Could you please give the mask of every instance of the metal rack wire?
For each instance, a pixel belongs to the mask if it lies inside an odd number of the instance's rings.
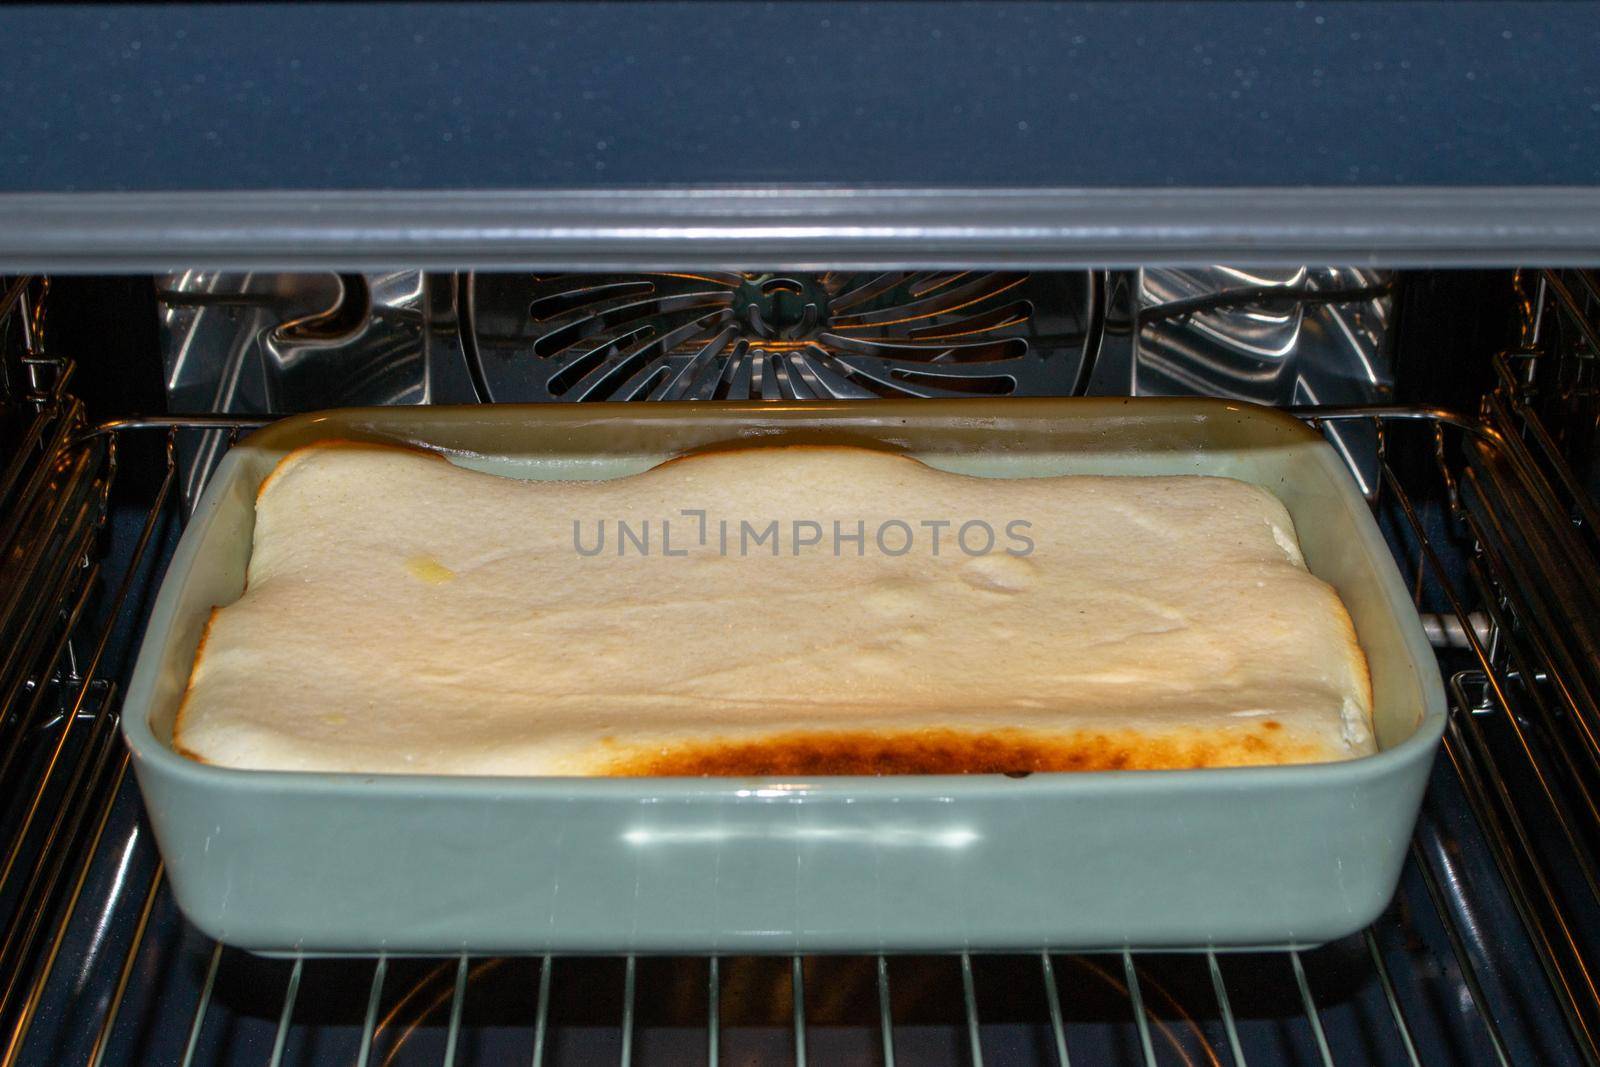
[[[168,417],[88,427],[65,388],[71,365],[43,359],[33,336],[22,346],[32,382],[0,476],[8,562],[0,593],[32,613],[0,624],[26,639],[0,647],[0,783],[11,802],[0,818],[0,1063],[409,1063],[592,1062],[1281,1063],[1598,1063],[1594,950],[1600,946],[1596,861],[1600,718],[1584,650],[1594,618],[1573,621],[1600,589],[1592,505],[1548,444],[1519,364],[1541,357],[1518,353],[1501,362],[1500,386],[1474,417],[1421,408],[1313,408],[1297,412],[1316,426],[1368,423],[1379,436],[1383,472],[1375,505],[1423,609],[1454,615],[1465,647],[1440,649],[1454,704],[1446,746],[1395,905],[1380,923],[1345,943],[1284,955],[950,957],[906,959],[635,959],[264,961],[207,942],[184,924],[163,878],[116,735],[117,691],[143,610],[181,521],[173,501],[178,437],[197,434],[225,445],[252,420]],[[118,472],[138,452],[161,467],[153,492],[127,502],[115,495]],[[7,309],[29,310],[25,287]],[[21,522],[43,507],[49,521]]]

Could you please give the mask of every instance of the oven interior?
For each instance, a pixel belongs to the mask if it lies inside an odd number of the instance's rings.
[[[1580,270],[1399,271],[1330,267],[1269,270],[1216,268],[1068,271],[836,271],[591,274],[179,272],[157,277],[17,277],[0,280],[0,707],[0,1063],[225,1064],[778,1063],[1077,1064],[1600,1063],[1600,870],[1600,499],[1600,273]],[[288,413],[344,405],[753,399],[788,403],[892,397],[1087,395],[1214,395],[1289,408],[1326,434],[1367,496],[1412,589],[1449,687],[1452,719],[1396,898],[1380,922],[1342,943],[1290,954],[948,955],[920,957],[261,959],[214,944],[186,925],[167,890],[118,732],[119,698],[152,596],[188,510],[222,453],[252,427]]]

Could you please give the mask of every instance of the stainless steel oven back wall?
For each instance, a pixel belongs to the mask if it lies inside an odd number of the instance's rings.
[[[1124,271],[835,271],[542,274],[390,272],[378,274],[247,274],[189,271],[156,280],[169,410],[284,414],[332,406],[443,403],[1002,396],[1217,396],[1271,405],[1372,404],[1393,399],[1394,273],[1354,268],[1218,268]],[[1330,434],[1368,492],[1376,480],[1374,440],[1360,428],[1335,427]],[[195,455],[185,482],[190,496],[216,457]]]

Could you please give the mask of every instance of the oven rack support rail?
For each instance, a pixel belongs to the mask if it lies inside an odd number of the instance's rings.
[[[1391,519],[1398,554],[1423,606],[1441,602],[1459,624],[1465,648],[1444,652],[1454,707],[1445,745],[1446,783],[1465,796],[1570,1043],[1548,1061],[1597,1063],[1596,940],[1589,922],[1600,903],[1594,875],[1600,726],[1592,664],[1581,663],[1597,616],[1582,613],[1600,588],[1593,506],[1566,467],[1524,390],[1514,354],[1498,363],[1499,385],[1477,416],[1411,407],[1309,408],[1294,412],[1314,426],[1361,423],[1379,435],[1383,474],[1376,506]],[[69,392],[70,362],[43,359],[31,340],[24,347],[23,419],[0,477],[0,532],[10,565],[0,586],[0,627],[20,638],[0,648],[0,789],[11,798],[0,832],[0,1064],[42,1062],[30,1044],[64,964],[62,951],[94,899],[86,892],[130,789],[117,726],[119,674],[110,660],[140,591],[155,581],[177,471],[173,446],[179,434],[213,435],[229,442],[262,420],[167,415],[89,426]],[[1540,1039],[1500,991],[1507,977],[1494,962],[1484,929],[1455,900],[1463,872],[1446,835],[1426,817],[1414,843],[1414,871],[1434,911],[1493,1062],[1518,1062]],[[78,1055],[58,1062],[110,1063],[153,915],[170,906],[158,862],[128,897],[136,914],[130,936],[116,948],[115,980]],[[1154,1064],[1167,1033],[1148,987],[1153,961],[1125,952],[1105,965],[1118,972],[1140,1063]],[[1419,1064],[1424,1037],[1399,993],[1392,932],[1379,925],[1361,935],[1405,1061]],[[463,957],[440,964],[428,991],[445,1015],[443,1063],[457,1059],[474,971],[484,963]],[[1289,953],[1288,968],[1315,1060],[1330,1065],[1339,1042],[1303,954]],[[1235,1004],[1248,992],[1225,978],[1229,958],[1206,954],[1222,1056],[1249,1063]],[[154,453],[155,487],[130,522],[108,522],[113,485],[131,453]],[[1048,1008],[1050,1043],[1058,1062],[1069,1063],[1074,1029],[1063,1017],[1063,957],[1043,953],[1033,965]],[[220,973],[236,959],[212,945],[187,1026],[182,1063],[198,1063]],[[965,953],[957,957],[969,1060],[984,1062],[981,967]],[[384,1033],[378,1012],[397,961],[372,960],[357,1062],[368,1062]],[[290,1042],[309,961],[296,960],[284,980],[268,1062],[280,1063]],[[794,958],[789,966],[792,1059],[807,1062],[806,963]],[[711,1063],[720,1056],[721,976],[729,961],[706,960],[705,1051]],[[896,1062],[889,959],[873,961],[883,1062]],[[532,1056],[545,1054],[552,990],[562,960],[539,960]],[[632,1060],[641,960],[625,959],[619,1060]],[[12,287],[4,310],[27,322],[34,308],[27,287]],[[1447,512],[1430,517],[1422,503],[1430,488],[1441,489]],[[1474,548],[1462,559],[1450,550],[1451,528]],[[123,544],[116,562],[99,547],[106,540]],[[1490,617],[1486,638],[1472,609]]]

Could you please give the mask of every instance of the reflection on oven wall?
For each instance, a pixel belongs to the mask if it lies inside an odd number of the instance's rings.
[[[1143,269],[1132,280],[1126,344],[1107,344],[1092,383],[1092,392],[1109,395],[1210,395],[1276,406],[1385,403],[1392,399],[1394,380],[1390,341],[1394,316],[1393,272],[1355,268],[1302,268],[1247,271],[1224,266],[1194,269]],[[1364,492],[1370,497],[1376,487],[1376,441],[1369,427],[1334,427],[1328,437],[1350,464]]]
[[[810,400],[889,396],[1213,395],[1273,405],[1385,402],[1393,391],[1390,339],[1393,317],[1392,272],[1344,268],[1256,270],[1214,267],[1109,273],[941,271],[596,275],[304,274],[185,272],[157,280],[169,411],[286,413],[338,406],[476,402],[725,399]],[[1375,483],[1376,446],[1369,430],[1351,428],[1333,434],[1368,493]],[[188,446],[181,458],[190,505],[221,453],[220,440]]]

